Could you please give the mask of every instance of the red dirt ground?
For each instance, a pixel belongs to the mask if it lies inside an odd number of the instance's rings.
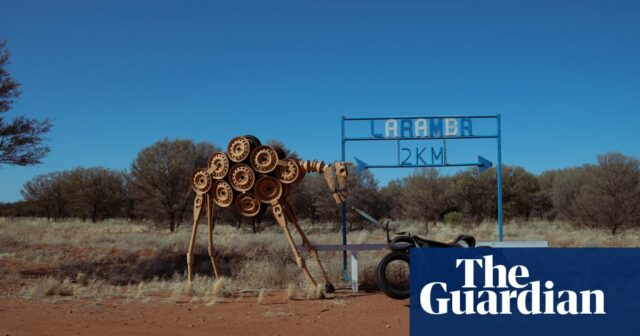
[[[0,336],[7,335],[180,335],[333,335],[409,335],[409,315],[408,300],[399,301],[390,299],[380,293],[352,295],[346,290],[340,290],[333,299],[284,301],[282,293],[271,293],[264,304],[258,304],[255,297],[245,298],[241,300],[227,299],[210,306],[200,303],[178,303],[156,302],[145,303],[116,300],[97,302],[61,298],[56,301],[38,299],[0,298]]]

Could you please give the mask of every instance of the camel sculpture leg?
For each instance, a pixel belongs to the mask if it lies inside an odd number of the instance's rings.
[[[193,217],[193,225],[187,255],[188,279],[189,283],[192,281],[193,269],[193,253],[197,231],[198,223],[202,213],[202,207],[204,200],[204,196],[201,194],[197,194],[194,200]]]
[[[300,235],[304,245],[309,253],[316,261],[321,271],[322,276],[325,281],[325,290],[330,293],[335,291],[334,287],[330,281],[328,276],[322,264],[317,251],[315,247],[313,246],[300,226],[293,210],[287,201],[282,202],[286,215],[288,219],[294,226]]]
[[[282,204],[280,203],[272,205],[272,209],[273,215],[278,224],[282,229],[288,241],[294,255],[297,265],[301,269],[311,285],[317,288],[317,283],[313,278],[307,268],[304,260],[298,252],[297,247],[289,230],[287,224],[286,214]]]
[[[208,227],[208,252],[212,263],[213,275],[217,278],[219,278],[219,274],[217,264],[214,257],[213,238],[213,231],[215,226],[214,219],[214,208],[213,201],[211,193],[206,194],[206,208]]]

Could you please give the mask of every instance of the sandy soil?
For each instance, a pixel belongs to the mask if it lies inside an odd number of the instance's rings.
[[[338,291],[332,299],[284,301],[282,293],[271,293],[261,305],[255,297],[247,297],[239,300],[228,298],[212,305],[184,302],[171,303],[165,302],[152,302],[148,303],[130,302],[120,299],[101,302],[67,299],[44,300],[40,299],[0,298],[0,335],[179,335],[183,334],[202,335],[408,335],[409,321],[408,300],[399,301],[390,299],[380,293],[351,295],[347,289]]]

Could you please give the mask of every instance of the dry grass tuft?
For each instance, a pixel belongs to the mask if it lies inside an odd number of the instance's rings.
[[[88,284],[88,279],[87,274],[79,272],[80,273],[77,273],[75,281],[77,284],[86,285]]]
[[[224,297],[226,286],[228,286],[229,282],[230,282],[228,278],[224,277],[219,277],[221,278],[216,279],[211,287],[211,292],[209,293],[212,297],[216,298],[220,298]]]
[[[259,291],[259,292],[257,300],[258,304],[262,304],[266,303],[265,301],[268,295],[267,291],[264,288]]]
[[[325,298],[322,286],[318,285],[314,287],[309,285],[305,289],[305,295],[306,299],[312,300],[316,300],[323,299]]]
[[[50,277],[46,277],[36,281],[33,285],[28,293],[29,297],[59,296],[74,296],[74,289],[70,279],[66,279],[63,281]]]
[[[287,287],[284,298],[286,302],[287,301],[294,300],[296,295],[296,288],[295,284],[290,283]]]
[[[192,296],[194,292],[193,289],[193,284],[187,281],[181,281],[172,283],[171,288],[172,297],[175,301],[179,301],[185,296]]]
[[[142,298],[145,292],[146,286],[145,282],[140,282],[137,288],[137,290],[134,297],[137,299]]]
[[[276,311],[266,311],[263,316],[269,318],[275,318],[292,316],[294,314],[290,312]]]
[[[215,304],[219,302],[224,298],[226,289],[229,285],[230,281],[227,277],[221,277],[216,279],[210,287],[210,290],[206,294],[207,297],[210,297],[210,299],[207,303],[208,306]]]

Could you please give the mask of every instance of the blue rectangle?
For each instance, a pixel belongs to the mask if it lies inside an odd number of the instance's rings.
[[[640,249],[603,249],[587,248],[565,249],[503,249],[499,248],[447,249],[425,248],[411,250],[410,259],[411,296],[410,301],[410,332],[411,336],[440,334],[509,335],[525,336],[530,335],[636,335],[640,333],[635,320],[640,314]],[[493,272],[486,272],[491,263]]]

